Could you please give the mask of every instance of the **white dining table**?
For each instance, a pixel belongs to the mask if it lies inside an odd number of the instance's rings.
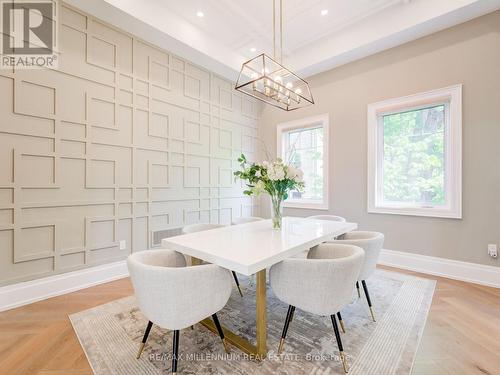
[[[256,295],[256,343],[254,344],[232,332],[224,326],[226,340],[258,360],[264,359],[267,354],[266,289],[266,269],[277,263],[294,256],[319,244],[358,228],[356,223],[322,220],[294,217],[284,217],[281,230],[273,230],[271,220],[256,221],[238,225],[229,226],[162,239],[162,247],[171,249],[192,257],[193,265],[199,264],[200,260],[215,264],[233,271],[246,275],[257,274]],[[201,323],[216,333],[216,328],[210,319],[205,319]]]

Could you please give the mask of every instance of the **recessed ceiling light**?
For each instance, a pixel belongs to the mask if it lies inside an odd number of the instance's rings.
[[[324,16],[328,14],[328,9],[325,9],[321,10],[321,15]]]
[[[250,48],[250,52],[256,52],[256,48],[255,47],[251,47],[253,48]]]
[[[204,13],[201,11],[197,11],[196,15],[201,18],[204,17]]]

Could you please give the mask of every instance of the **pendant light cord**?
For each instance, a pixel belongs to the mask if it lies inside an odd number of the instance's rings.
[[[275,60],[276,58],[276,16],[275,12],[276,14],[275,8],[276,10],[276,4],[275,0],[273,0],[273,56]]]
[[[283,9],[282,0],[280,0],[280,62],[282,65],[283,61],[283,20]]]
[[[279,61],[282,65],[283,59],[283,6],[283,2],[284,1],[280,0],[279,7],[280,5],[279,15],[280,19],[279,23],[280,31],[280,41],[279,52],[280,56]],[[278,61],[276,41],[276,0],[273,0],[273,55],[274,59]]]

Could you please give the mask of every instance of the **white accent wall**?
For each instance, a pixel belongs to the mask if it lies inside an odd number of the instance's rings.
[[[198,222],[230,223],[233,218],[243,215],[257,215],[258,208],[251,199],[242,195],[241,184],[234,181],[232,172],[238,167],[236,157],[243,152],[252,160],[256,155],[260,106],[256,102],[234,91],[232,83],[212,73],[66,5],[59,4],[59,70],[0,70],[0,286],[125,259],[131,252],[149,248],[152,231]]]

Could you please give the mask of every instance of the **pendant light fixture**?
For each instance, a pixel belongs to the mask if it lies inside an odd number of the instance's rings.
[[[283,27],[282,0],[279,0],[279,26],[280,30],[279,35],[280,40],[279,45],[279,55],[278,55],[276,46],[276,0],[273,0],[273,58],[263,53],[244,63],[243,64],[236,84],[235,89],[269,104],[287,111],[293,110],[314,104],[314,101],[307,82],[282,65],[283,51]]]

